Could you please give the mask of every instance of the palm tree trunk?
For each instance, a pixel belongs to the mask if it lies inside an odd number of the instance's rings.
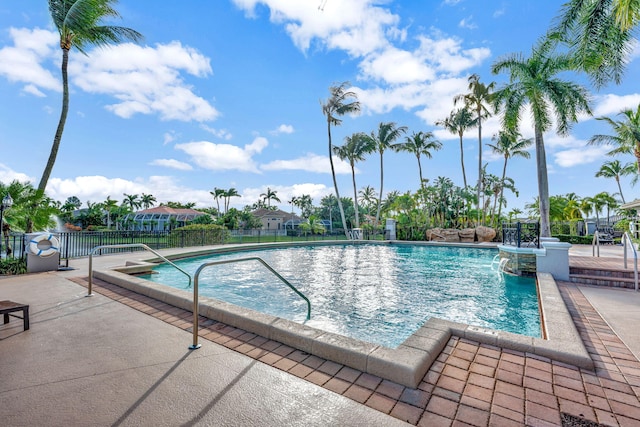
[[[465,168],[464,164],[463,143],[463,134],[461,133],[459,134],[460,142],[460,150],[461,156],[460,154],[461,161],[461,165],[463,177],[464,188],[468,187],[467,186],[467,182]]]
[[[46,187],[56,159],[64,128],[66,121],[69,105],[68,71],[68,61],[69,49],[62,48],[63,55],[61,68],[63,84],[63,90],[62,109],[58,125],[48,160],[38,186],[38,190],[40,193],[44,193]]]
[[[341,201],[338,188],[335,172],[334,165],[332,158],[332,144],[330,128],[331,128],[331,124],[329,116],[327,120],[328,138],[329,143],[328,150],[330,163],[333,182],[339,208],[344,232],[346,237],[349,238],[348,233],[344,211]]]
[[[617,185],[619,189],[619,193],[621,197],[623,204],[625,204],[626,203],[623,195],[621,187],[620,180],[619,176],[616,175],[615,180],[616,178]]]
[[[481,128],[482,130],[481,121],[481,107],[479,104],[478,109],[478,127],[479,149],[478,157],[479,159],[479,166],[477,195],[478,199],[477,203],[478,209],[478,219],[479,225],[483,225],[484,221],[484,203],[482,208],[483,214],[483,218],[481,223],[480,216],[481,195],[482,187],[482,137]]]
[[[377,207],[375,225],[378,228],[381,209],[381,203],[383,192],[383,183],[384,179],[383,164],[383,150],[380,150],[380,178],[381,176],[380,185],[380,189]]]
[[[351,164],[352,174],[352,178],[354,195],[354,199],[355,221],[355,228],[359,228],[360,227],[359,216],[359,212],[357,194],[357,189],[355,175],[355,166],[353,162]]]
[[[501,182],[501,188],[499,198],[500,196],[500,201],[498,207],[498,212],[497,216],[496,225],[499,226],[498,222],[499,222],[500,218],[502,205],[504,188],[504,184],[506,176],[506,170],[508,158],[509,157],[505,156],[505,161],[504,161],[502,177]],[[494,210],[495,212],[495,208],[494,206]]]
[[[535,126],[535,141],[536,153],[537,175],[538,183],[539,205],[541,226],[540,233],[541,237],[551,237],[549,217],[549,195],[546,156],[542,132],[539,126]]]

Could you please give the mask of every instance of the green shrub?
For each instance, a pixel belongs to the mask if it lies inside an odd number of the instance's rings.
[[[565,242],[573,244],[591,244],[593,240],[593,236],[591,235],[582,236],[562,234],[552,235],[557,238],[562,242]]]
[[[0,275],[12,275],[25,274],[27,271],[26,259],[20,258],[9,258],[5,259],[0,259]]]

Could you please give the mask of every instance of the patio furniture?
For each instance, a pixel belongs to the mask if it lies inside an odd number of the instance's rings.
[[[4,314],[4,324],[8,324],[10,320],[10,316],[22,319],[23,321],[24,331],[29,330],[29,305],[22,304],[7,300],[2,300],[4,301],[0,301],[0,314]],[[22,311],[22,317],[16,314],[10,314],[18,311]]]

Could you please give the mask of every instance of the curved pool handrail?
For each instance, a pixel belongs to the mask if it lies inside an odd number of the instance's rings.
[[[194,292],[193,303],[193,344],[188,348],[192,349],[196,349],[200,347],[198,343],[198,330],[199,326],[198,305],[199,305],[198,298],[198,281],[201,271],[210,266],[249,261],[258,261],[304,300],[307,304],[307,315],[306,320],[310,320],[311,306],[309,299],[287,280],[282,276],[260,257],[246,257],[244,258],[240,258],[224,260],[213,261],[202,264],[196,271],[194,275],[194,283],[193,288]]]
[[[160,254],[156,251],[144,244],[138,243],[131,244],[124,244],[102,245],[94,247],[91,251],[89,255],[89,271],[88,288],[88,292],[87,296],[92,296],[92,285],[93,271],[92,262],[93,256],[96,251],[103,249],[133,248],[135,247],[144,249],[151,252],[161,259],[174,267],[178,270],[185,274],[188,278],[189,282],[188,287],[191,287],[191,283],[192,279],[190,274]]]

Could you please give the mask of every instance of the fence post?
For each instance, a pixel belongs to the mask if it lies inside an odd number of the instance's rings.
[[[518,248],[521,247],[521,222],[518,221],[516,225],[517,246]]]

